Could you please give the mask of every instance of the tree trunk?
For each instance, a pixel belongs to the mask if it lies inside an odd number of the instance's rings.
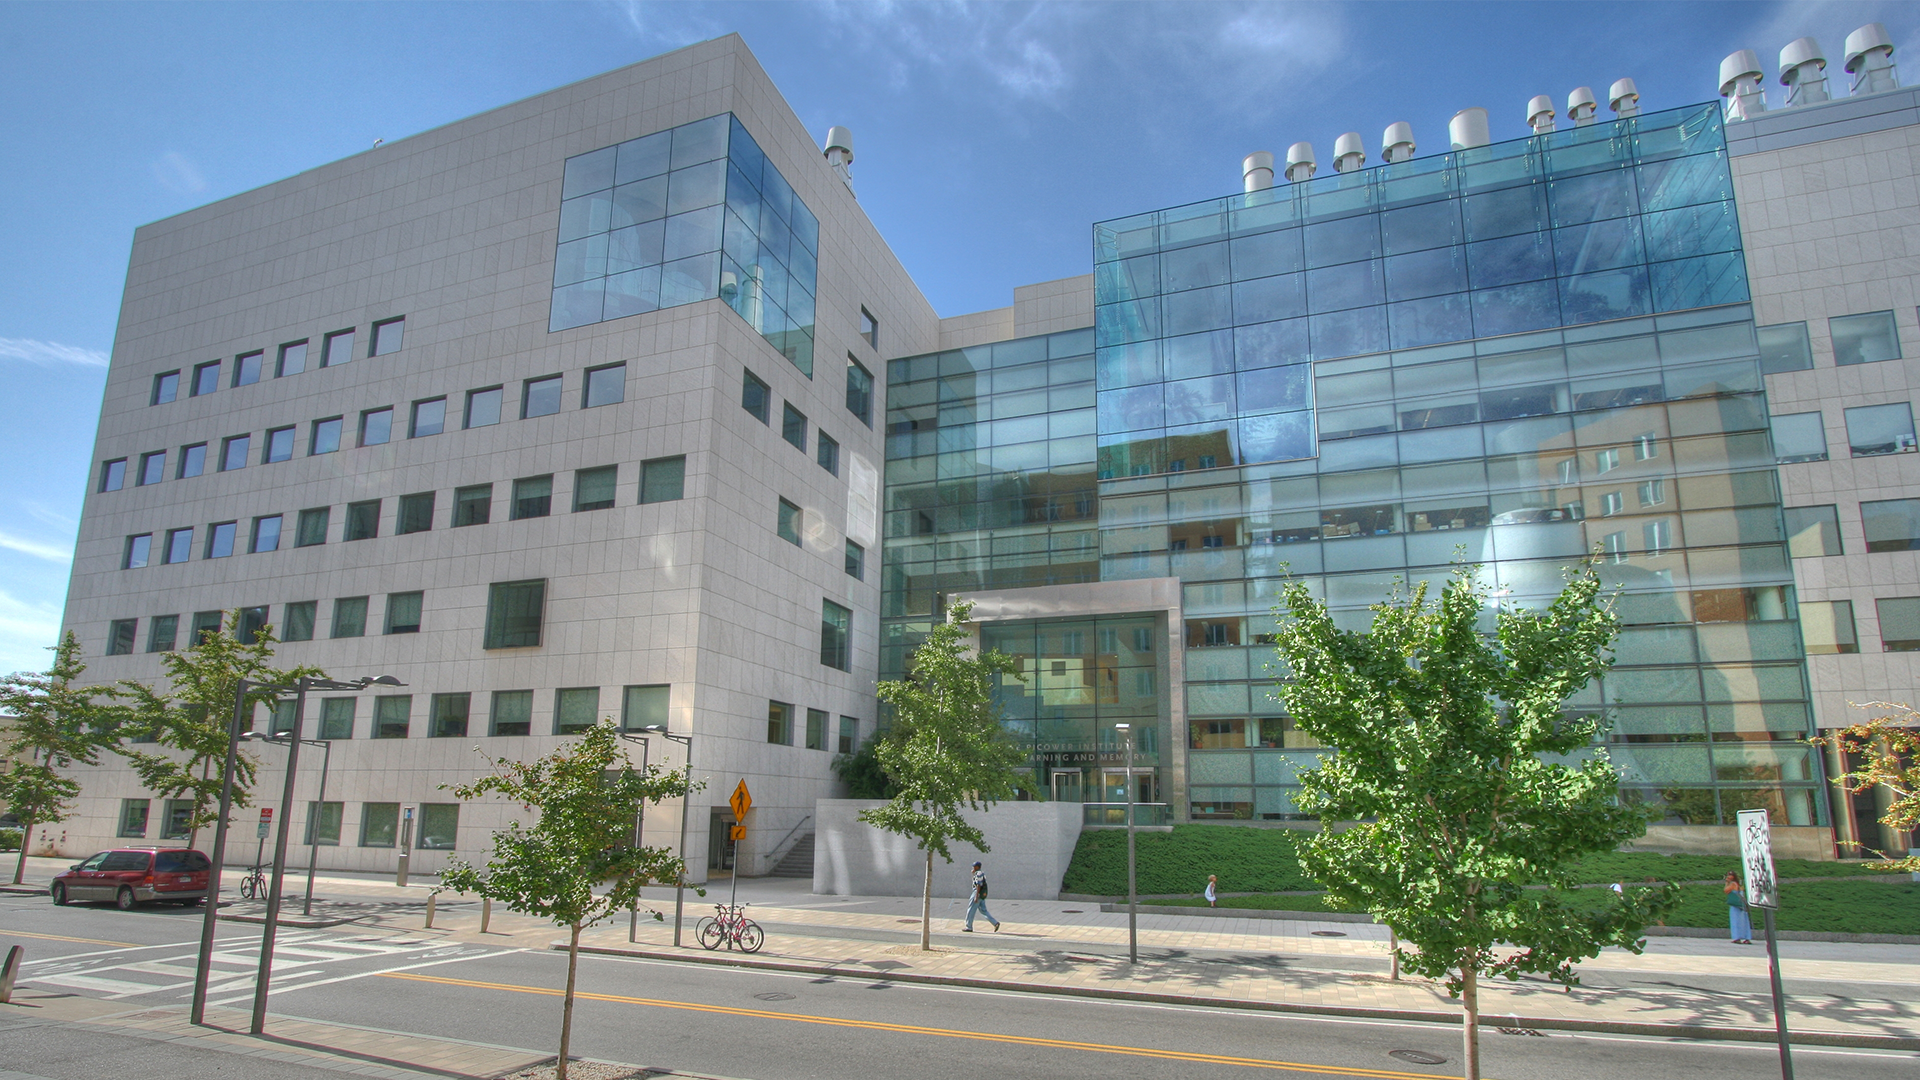
[[[582,925],[576,921],[571,927],[568,957],[568,968],[563,1010],[563,1022],[556,1071],[556,1080],[566,1080],[570,1040],[570,1031],[574,1002],[578,943]]]
[[[1399,944],[1396,932],[1389,926],[1390,963],[1391,967],[1390,975],[1392,980],[1399,981],[1401,977],[1400,969]]]
[[[196,792],[196,802],[194,818],[195,823],[190,829],[188,848],[197,850],[197,841],[199,810],[198,801]],[[210,780],[211,774],[212,761],[210,757],[203,764],[203,780]],[[284,808],[282,812],[286,812]]]
[[[1480,1080],[1480,1068],[1478,1034],[1479,1012],[1477,998],[1477,956],[1464,956],[1460,968],[1463,983],[1461,996],[1463,1015],[1463,1080]]]
[[[923,911],[921,945],[922,951],[931,951],[930,943],[931,893],[934,852],[929,848],[926,853],[926,861],[923,888]]]
[[[24,863],[27,856],[31,833],[35,823],[34,819],[30,816],[23,820],[23,825],[20,850],[13,879],[13,884],[18,885],[22,883],[24,872]]]

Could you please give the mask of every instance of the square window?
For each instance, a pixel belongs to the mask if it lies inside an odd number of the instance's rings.
[[[640,685],[625,687],[623,691],[622,728],[627,731],[640,731],[652,726],[659,726],[664,730],[668,722],[668,709],[671,685]]]
[[[525,736],[530,734],[533,693],[530,689],[493,692],[490,713],[491,736]]]
[[[177,370],[158,374],[155,378],[150,402],[154,405],[171,402],[177,399],[180,377],[180,372]]]
[[[343,426],[343,417],[334,417],[314,421],[311,429],[309,456],[336,452],[340,449]]]
[[[396,847],[400,806],[396,803],[364,803],[363,808],[360,842],[361,847],[390,848]]]
[[[770,423],[770,387],[748,369],[744,374],[741,403],[744,410],[764,424]]]
[[[1604,474],[1618,468],[1620,463],[1620,454],[1618,448],[1611,448],[1596,452],[1595,457],[1596,469],[1599,474]]]
[[[552,475],[516,479],[514,483],[511,520],[517,520],[548,516],[551,508]]]
[[[182,446],[177,478],[181,479],[199,476],[203,474],[205,466],[207,446],[203,443]]]
[[[1666,490],[1664,477],[1641,482],[1638,487],[1638,496],[1639,506],[1643,508],[1661,505],[1666,502]]]
[[[286,642],[309,641],[313,639],[317,618],[317,601],[292,602],[285,606],[281,640]]]
[[[335,639],[364,637],[369,597],[360,596],[335,599],[333,605],[330,637]]]
[[[143,838],[146,834],[151,800],[147,799],[122,799],[117,836],[127,838]]]
[[[266,433],[263,463],[271,463],[289,460],[293,455],[295,428],[290,426],[270,430]]]
[[[399,500],[395,531],[398,536],[432,530],[436,493],[430,491],[403,496]]]
[[[236,356],[232,385],[236,387],[254,384],[260,381],[262,371],[263,353],[258,351]]]
[[[639,503],[644,504],[678,500],[683,497],[685,468],[684,454],[671,457],[652,459],[642,462]]]
[[[423,592],[418,591],[389,594],[387,598],[385,633],[389,635],[419,633],[422,623]]]
[[[146,486],[159,483],[164,479],[166,451],[147,452],[141,456],[136,482],[137,486]]]
[[[839,473],[839,455],[840,447],[837,441],[824,433],[818,433],[816,439],[816,459],[820,467],[837,477]]]
[[[471,695],[463,692],[431,695],[428,738],[463,738],[467,735],[469,719]]]
[[[297,702],[291,698],[280,698],[269,707],[269,732],[274,735],[281,735],[292,731],[295,726],[294,710]]]
[[[263,553],[279,550],[283,521],[282,515],[270,515],[254,518],[249,553]]]
[[[792,745],[793,714],[794,710],[793,704],[776,701],[769,701],[767,740],[768,744]]]
[[[847,575],[858,580],[864,580],[864,547],[848,539],[846,544],[844,570]]]
[[[579,688],[564,688],[556,690],[554,734],[559,735],[576,734],[591,728],[598,722],[599,687],[583,687]]]
[[[222,611],[203,611],[194,613],[189,639],[189,647],[196,647],[202,643],[207,636],[220,634],[222,622]]]
[[[295,548],[326,544],[330,515],[330,506],[302,510],[299,515],[296,532]]]
[[[492,487],[491,483],[458,488],[455,492],[455,502],[452,526],[457,527],[486,524],[490,521]]]
[[[360,415],[359,434],[359,445],[363,447],[389,443],[392,436],[393,408],[388,407],[363,411]]]
[[[1636,437],[1634,444],[1634,460],[1639,461],[1652,460],[1658,455],[1658,435],[1654,432],[1648,432]]]
[[[1902,356],[1894,316],[1890,311],[1829,318],[1829,326],[1836,365],[1845,366],[1896,359]]]
[[[458,820],[460,805],[456,803],[437,804],[424,802],[419,808],[418,847],[423,850],[454,850],[456,846]]]
[[[858,333],[860,337],[875,349],[879,348],[878,340],[879,330],[877,319],[863,306],[859,311]]]
[[[838,744],[837,749],[840,754],[853,754],[857,748],[859,722],[857,718],[842,715],[839,719]]]
[[[556,414],[560,409],[562,386],[562,377],[557,375],[528,380],[523,385],[522,419]]]
[[[251,606],[240,609],[239,621],[235,634],[238,641],[248,644],[256,642],[260,633],[268,629],[269,608],[265,606]],[[291,702],[289,702],[289,719],[291,716]]]
[[[504,389],[497,386],[468,392],[463,426],[468,429],[497,424],[501,421]]]
[[[624,363],[620,363],[586,370],[583,400],[583,408],[589,408],[623,402],[626,379],[626,368]]]
[[[348,541],[356,541],[376,538],[378,534],[381,500],[371,500],[349,504],[346,508],[345,526],[343,540]]]
[[[229,521],[210,525],[204,557],[209,559],[228,557],[233,554],[237,535],[237,522]]]
[[[489,649],[540,646],[546,581],[542,580],[493,583],[490,587],[483,647]]]
[[[1806,322],[1756,327],[1760,357],[1762,374],[1772,374],[1811,369],[1814,365]]]
[[[1817,412],[1777,415],[1769,418],[1776,462],[1791,463],[1827,460],[1828,454],[1822,413]]]
[[[251,435],[239,435],[224,439],[219,468],[221,472],[241,470],[246,466],[251,444]]]
[[[330,740],[349,740],[353,738],[358,699],[351,697],[321,699],[321,717],[319,738]]]
[[[404,316],[373,323],[370,356],[379,356],[391,354],[401,350],[405,323]]]
[[[183,840],[188,838],[192,831],[190,826],[194,805],[193,800],[175,799],[166,799],[163,804],[163,815],[160,838],[168,840]]]
[[[844,671],[850,670],[851,610],[829,600],[823,602],[820,651],[820,663]]]
[[[574,512],[613,508],[616,502],[617,480],[617,466],[605,466],[589,469],[578,470],[575,475]]]
[[[1792,558],[1835,556],[1842,554],[1836,506],[1832,505],[1782,507],[1789,552]]]
[[[178,615],[154,616],[149,622],[149,638],[146,652],[151,653],[169,652],[175,648],[178,623]]]
[[[807,713],[805,748],[812,750],[826,750],[828,714],[825,710],[808,708]]]
[[[1886,404],[1845,409],[1845,415],[1851,453],[1853,457],[1872,456],[1914,452],[1917,447],[1910,403],[1903,402]]]
[[[125,484],[127,459],[123,458],[103,462],[99,489],[102,493],[121,490]]]
[[[1884,651],[1891,652],[1920,651],[1920,598],[1885,598],[1875,601]]]
[[[1605,493],[1601,497],[1601,510],[1602,516],[1612,516],[1621,513],[1624,509],[1624,495],[1618,491]]]
[[[411,695],[378,696],[375,700],[375,712],[372,737],[376,739],[405,738],[409,737],[411,702]]]
[[[777,535],[782,539],[798,547],[801,543],[799,530],[801,511],[798,506],[783,498],[778,501]]]
[[[1850,601],[1802,601],[1797,604],[1805,652],[1809,655],[1853,654],[1859,651],[1852,605]]]
[[[307,816],[304,843],[315,846],[339,846],[345,804],[335,801],[317,803],[311,800],[306,803]]]
[[[846,380],[845,402],[847,409],[867,426],[872,427],[872,404],[874,380],[870,372],[849,353]]]
[[[115,620],[111,623],[106,651],[106,655],[127,655],[133,652],[137,634],[137,619]]]
[[[324,336],[321,364],[323,368],[335,367],[352,362],[356,330],[348,329],[331,333]]]
[[[806,449],[808,420],[806,416],[789,403],[783,403],[783,421],[782,438],[804,453]]]
[[[195,366],[190,389],[190,396],[195,397],[213,394],[219,387],[221,361],[212,361]]]
[[[276,368],[276,377],[284,377],[300,373],[304,370],[308,348],[308,340],[284,344],[279,347]]]
[[[411,407],[410,438],[417,438],[440,434],[445,429],[446,401],[445,396],[414,402]]]
[[[1920,499],[1898,499],[1892,500],[1861,502],[1860,507],[1867,550],[1871,553],[1894,551],[1920,550]]]

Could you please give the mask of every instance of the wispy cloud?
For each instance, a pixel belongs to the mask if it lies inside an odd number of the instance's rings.
[[[49,561],[61,563],[70,563],[72,558],[72,547],[19,537],[0,531],[0,550],[10,550]]]
[[[169,151],[154,161],[151,167],[156,181],[164,188],[176,194],[190,195],[205,192],[209,185],[195,163],[177,151]]]
[[[58,641],[60,623],[60,610],[57,604],[26,601],[0,590],[0,672],[45,670],[52,659],[47,649]]]
[[[612,0],[607,5],[631,34],[650,45],[676,48],[723,35],[727,30],[719,23],[695,13],[693,7],[688,4],[648,2],[644,0]]]
[[[107,367],[109,360],[108,354],[98,350],[45,341],[0,337],[0,358],[24,361],[41,366],[73,365],[87,367]]]

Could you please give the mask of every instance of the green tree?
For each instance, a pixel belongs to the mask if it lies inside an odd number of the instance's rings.
[[[1395,948],[1397,958],[1411,971],[1441,980],[1462,1003],[1465,1076],[1479,1077],[1477,984],[1481,977],[1541,974],[1570,986],[1578,981],[1572,965],[1611,944],[1640,952],[1640,930],[1672,902],[1671,887],[1596,890],[1575,901],[1575,861],[1645,834],[1645,814],[1618,801],[1618,775],[1594,740],[1606,727],[1602,713],[1568,713],[1563,703],[1609,667],[1618,623],[1590,563],[1544,609],[1499,608],[1491,637],[1481,631],[1491,598],[1473,566],[1459,566],[1432,605],[1424,584],[1375,606],[1370,632],[1341,631],[1302,582],[1283,589],[1275,650],[1288,676],[1276,694],[1297,726],[1335,751],[1301,776],[1300,806],[1329,825],[1310,839],[1300,857],[1304,868],[1327,887],[1330,901],[1373,914],[1418,951]]]
[[[1920,712],[1904,704],[1873,702],[1857,706],[1884,714],[1809,742],[1837,748],[1853,767],[1833,780],[1849,793],[1862,794],[1883,787],[1891,797],[1880,821],[1894,829],[1910,832],[1920,830]],[[1872,869],[1920,873],[1920,856],[1874,851],[1879,858]]]
[[[633,768],[611,720],[604,720],[552,754],[532,762],[488,757],[496,773],[450,789],[464,801],[495,794],[540,816],[529,826],[516,820],[495,834],[485,872],[458,858],[440,875],[440,888],[481,895],[516,912],[546,918],[570,931],[567,975],[556,1080],[566,1080],[580,931],[636,904],[644,881],[677,879],[681,861],[669,849],[631,846],[634,822],[642,804],[682,796],[688,789],[687,775],[651,766],[643,772]]]
[[[33,827],[65,820],[82,788],[79,781],[61,771],[76,765],[96,764],[100,750],[114,744],[117,712],[111,703],[96,701],[96,697],[110,695],[99,688],[73,685],[87,668],[81,661],[78,639],[69,631],[52,650],[56,656],[45,673],[23,672],[0,678],[0,760],[6,767],[0,774],[0,798],[22,823],[22,840],[13,878],[15,885],[21,882]]]
[[[947,609],[947,617],[909,657],[909,680],[879,682],[876,694],[894,710],[892,726],[875,742],[874,755],[898,790],[886,805],[862,811],[859,818],[883,830],[912,838],[925,853],[921,948],[930,951],[931,897],[934,855],[952,862],[949,844],[955,840],[988,851],[982,832],[961,817],[961,809],[982,811],[1013,795],[1016,770],[1025,763],[1025,754],[1000,725],[991,693],[996,674],[1019,676],[1016,660],[997,650],[971,655],[964,622],[973,604],[958,600]]]
[[[238,684],[241,680],[268,685],[286,685],[301,677],[325,677],[321,669],[305,666],[284,670],[271,667],[276,642],[271,627],[262,627],[251,642],[241,642],[230,628],[240,626],[240,609],[225,613],[222,630],[203,631],[187,650],[162,654],[161,663],[169,685],[165,693],[132,679],[121,682],[119,691],[128,703],[128,726],[169,752],[153,752],[132,743],[119,748],[147,789],[163,798],[192,800],[188,844],[196,843],[198,829],[215,822]],[[236,755],[233,807],[248,807],[258,762],[243,750]],[[279,692],[258,685],[248,689],[248,717],[259,704],[271,708]]]
[[[834,759],[832,766],[836,776],[848,785],[848,796],[854,799],[891,799],[899,790],[881,766],[876,752],[877,742],[871,739],[851,754],[843,754]]]

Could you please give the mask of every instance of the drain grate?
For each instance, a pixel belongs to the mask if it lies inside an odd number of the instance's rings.
[[[783,992],[765,992],[752,995],[757,999],[764,1001],[778,1001],[795,1000],[795,995]]]
[[[1084,913],[1084,909],[1063,909],[1060,913],[1067,914],[1075,914]]]
[[[1502,1034],[1520,1036],[1541,1037],[1545,1037],[1543,1033],[1534,1029],[1519,1027],[1500,1027],[1496,1029]]]
[[[896,923],[919,925],[922,920],[918,919],[897,919]]]
[[[1348,936],[1346,933],[1337,931],[1324,930],[1310,932],[1312,936],[1329,937],[1344,937]]]
[[[1426,1065],[1437,1065],[1445,1063],[1448,1059],[1441,1056],[1422,1051],[1406,1049],[1399,1049],[1388,1052],[1388,1056],[1413,1064]]]

